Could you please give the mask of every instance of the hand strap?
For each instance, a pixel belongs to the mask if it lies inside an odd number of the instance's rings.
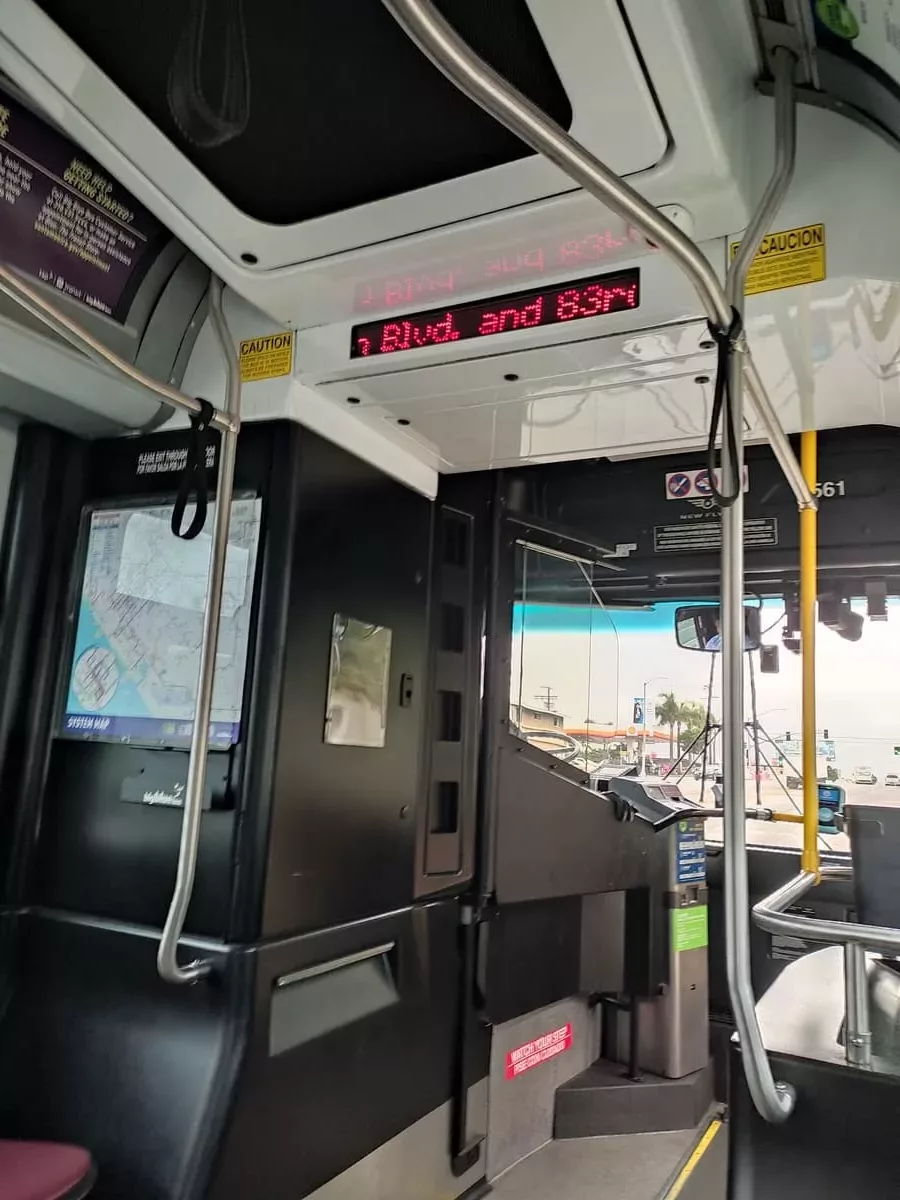
[[[190,414],[191,429],[186,460],[172,514],[171,523],[172,534],[184,540],[194,540],[204,528],[207,518],[209,493],[206,460],[209,428],[214,415],[214,409],[211,403],[199,398],[200,412]],[[193,493],[195,501],[195,513],[187,529],[181,530],[185,511]]]
[[[735,418],[730,382],[731,376],[731,360],[743,333],[742,315],[732,307],[732,322],[726,329],[709,321],[708,328],[718,347],[717,364],[712,411],[707,452],[710,490],[714,499],[721,508],[732,507],[743,489],[743,478],[736,479],[733,492],[727,495],[720,491],[717,484],[716,441],[720,421],[724,420],[723,443],[732,464],[736,463],[737,449]]]

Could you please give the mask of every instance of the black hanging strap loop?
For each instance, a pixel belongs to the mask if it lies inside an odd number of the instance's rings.
[[[202,149],[211,149],[225,144],[240,136],[246,130],[250,113],[250,64],[242,0],[188,0],[186,20],[177,44],[168,77],[167,96],[170,112],[183,138]],[[218,101],[208,99],[204,85],[209,66],[222,77]]]
[[[724,421],[723,442],[732,465],[737,461],[737,443],[734,406],[731,388],[731,361],[743,333],[742,315],[732,307],[732,320],[727,328],[708,322],[710,334],[717,344],[717,363],[711,419],[707,451],[707,462],[711,494],[718,505],[723,509],[733,506],[743,487],[743,479],[737,477],[732,493],[726,495],[721,492],[717,484],[716,442],[720,421]]]
[[[206,462],[209,431],[215,410],[210,402],[199,397],[200,410],[190,416],[191,429],[185,464],[172,513],[171,524],[172,534],[184,540],[193,540],[200,534],[206,524],[209,493]],[[195,503],[194,515],[187,529],[181,530],[185,511],[193,493]]]

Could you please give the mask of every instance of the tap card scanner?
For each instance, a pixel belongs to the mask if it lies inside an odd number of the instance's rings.
[[[832,835],[840,832],[837,818],[843,813],[846,800],[846,793],[844,788],[834,784],[818,784],[818,829],[821,834]]]
[[[651,825],[655,832],[660,832],[681,821],[697,814],[699,807],[684,796],[678,786],[672,783],[630,777],[616,779],[610,782],[609,791],[628,807],[633,817]]]

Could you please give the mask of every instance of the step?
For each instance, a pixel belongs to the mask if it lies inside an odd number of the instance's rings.
[[[713,1073],[711,1062],[702,1070],[680,1079],[669,1079],[645,1073],[639,1083],[627,1079],[623,1064],[600,1060],[556,1090],[555,1101],[554,1137],[561,1139],[692,1129],[698,1125],[713,1101]]]

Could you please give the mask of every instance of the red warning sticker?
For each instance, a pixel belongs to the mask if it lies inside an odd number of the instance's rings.
[[[506,1079],[510,1080],[546,1062],[571,1048],[573,1041],[571,1022],[566,1024],[518,1047],[507,1053],[506,1060]]]

